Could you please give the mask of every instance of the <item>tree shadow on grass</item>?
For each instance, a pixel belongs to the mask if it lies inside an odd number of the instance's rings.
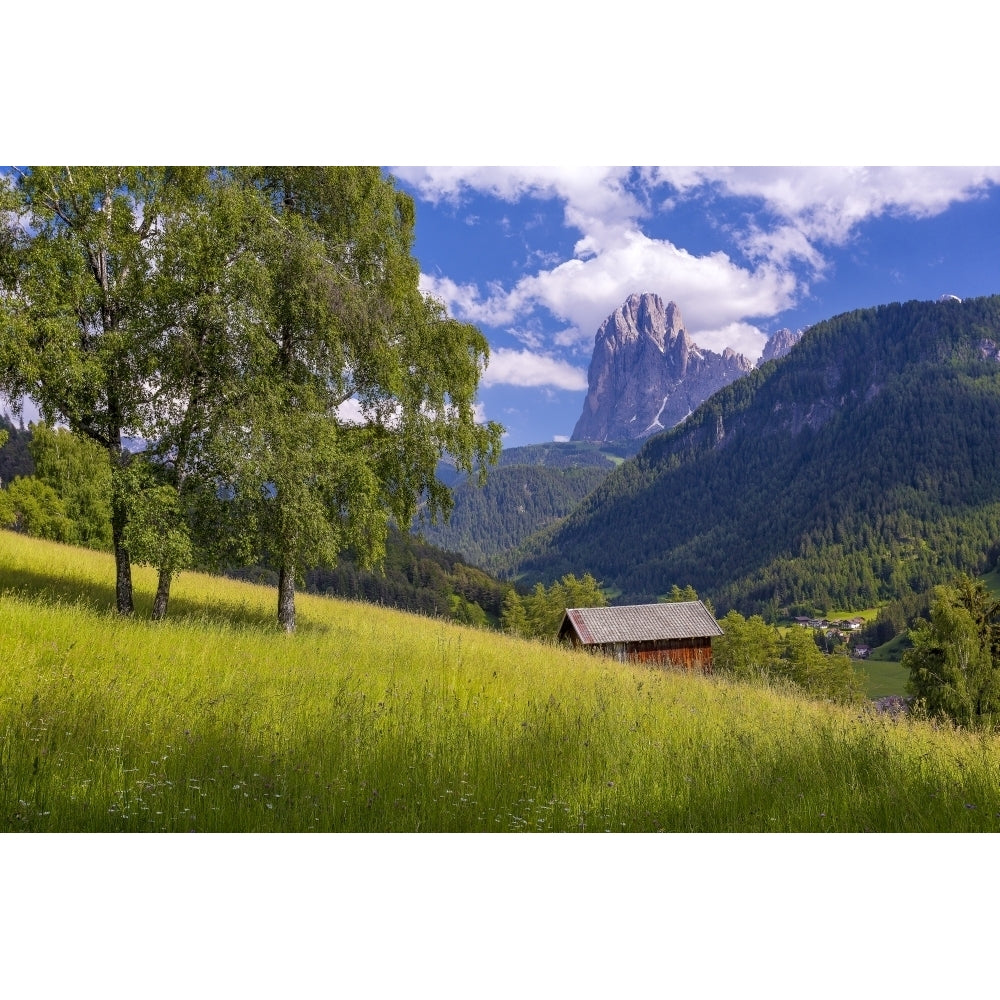
[[[78,604],[100,614],[114,613],[116,606],[116,593],[112,582],[100,583],[88,578],[73,578],[57,572],[50,574],[23,569],[0,566],[0,594],[17,594],[28,599],[52,603]],[[203,598],[195,600],[179,595],[170,597],[166,621],[174,623],[211,623],[214,627],[243,629],[251,628],[267,632],[281,632],[275,614],[260,607],[228,599]],[[134,591],[135,620],[149,620],[153,601],[153,593],[138,587]],[[297,624],[297,632],[328,631],[325,624],[303,619],[300,614]]]

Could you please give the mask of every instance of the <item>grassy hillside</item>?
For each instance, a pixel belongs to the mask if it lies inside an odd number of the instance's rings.
[[[650,831],[995,830],[1000,828],[1000,745],[997,740],[887,719],[766,690],[634,667],[386,609],[306,595],[300,598],[298,634],[286,636],[272,624],[274,591],[193,573],[179,576],[170,619],[158,624],[112,616],[112,557],[0,532],[0,829],[11,831],[518,831]],[[138,613],[149,613],[154,582],[151,572],[136,573]]]

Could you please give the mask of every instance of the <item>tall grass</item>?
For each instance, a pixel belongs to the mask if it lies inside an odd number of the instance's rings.
[[[274,590],[196,574],[179,576],[168,620],[157,624],[113,616],[112,561],[106,556],[0,532],[0,829],[40,831],[817,831],[994,830],[1000,828],[1000,747],[996,740],[812,702],[776,691],[630,666],[372,606],[301,595],[298,634],[286,636],[273,624]],[[136,582],[139,608],[148,612],[155,583],[152,573],[138,572]]]

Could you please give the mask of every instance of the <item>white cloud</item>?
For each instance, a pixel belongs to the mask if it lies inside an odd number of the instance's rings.
[[[960,167],[921,168],[893,167],[657,167],[636,169],[605,167],[429,167],[392,169],[427,200],[460,202],[471,191],[512,202],[528,197],[560,199],[564,205],[564,224],[580,233],[571,258],[558,262],[539,259],[538,270],[519,279],[511,287],[460,285],[445,277],[422,277],[422,288],[442,299],[454,314],[473,323],[522,331],[512,334],[536,352],[544,346],[528,325],[534,311],[543,309],[566,325],[551,337],[552,347],[588,351],[598,326],[632,292],[652,292],[679,304],[688,330],[698,343],[717,351],[729,345],[753,358],[760,353],[764,337],[752,323],[792,307],[808,290],[808,282],[822,278],[828,267],[823,248],[847,244],[863,221],[886,214],[923,218],[942,212],[953,203],[981,196],[990,184],[1000,183],[1000,168]],[[747,265],[721,251],[697,255],[668,238],[653,238],[643,231],[643,221],[653,210],[668,211],[682,201],[696,199],[717,201],[730,197],[759,199],[761,210],[728,232],[751,263]],[[509,352],[519,357],[543,359],[542,353]]]
[[[399,422],[398,413],[398,408],[378,415],[372,411],[366,411],[359,400],[354,396],[339,405],[337,409],[337,418],[346,424],[363,425],[373,420],[377,420],[386,427],[397,427]],[[478,425],[487,423],[485,406],[482,402],[473,403],[473,419]],[[425,406],[423,412],[432,415],[436,412]]]
[[[556,198],[564,201],[565,224],[585,233],[590,240],[600,241],[603,231],[613,232],[645,215],[649,209],[624,185],[633,170],[628,167],[559,166],[523,167],[456,167],[390,167],[391,173],[417,189],[421,197],[433,203],[447,201],[459,204],[466,193],[473,191],[513,203],[525,197],[544,199]]]
[[[537,318],[531,318],[525,324],[506,328],[506,333],[529,349],[535,351],[541,350],[544,346],[546,341],[546,336]]]
[[[633,230],[614,248],[586,261],[574,260],[518,282],[516,292],[541,304],[559,318],[573,323],[588,343],[605,317],[633,292],[652,292],[679,305],[688,329],[698,342],[714,348],[703,336],[702,331],[716,330],[748,317],[772,315],[792,304],[797,281],[789,272],[766,265],[754,271],[739,266],[722,252],[698,257],[663,240],[655,240]]]
[[[449,309],[464,320],[496,326],[509,324],[519,315],[541,306],[569,325],[553,337],[556,346],[589,348],[599,326],[610,313],[633,292],[652,292],[679,305],[687,327],[697,342],[716,351],[728,346],[741,350],[737,344],[719,343],[715,331],[732,326],[748,317],[773,315],[792,304],[797,283],[791,272],[767,265],[754,271],[738,266],[724,252],[698,257],[663,240],[654,240],[635,230],[621,234],[615,246],[586,260],[573,259],[521,279],[509,292],[498,288],[484,298],[473,285],[459,286],[447,279],[423,277],[422,288],[444,300]],[[540,347],[536,337],[528,346]]]
[[[393,172],[431,201],[459,201],[470,190],[512,202],[527,196],[563,199],[565,224],[582,232],[572,258],[538,270],[507,288],[459,284],[444,276],[421,276],[421,289],[444,301],[450,312],[467,321],[494,327],[516,327],[527,346],[537,350],[542,344],[523,336],[531,313],[540,307],[568,325],[553,338],[554,346],[588,349],[599,324],[631,293],[648,291],[677,302],[696,341],[717,350],[730,345],[716,344],[714,332],[754,316],[769,316],[793,304],[798,282],[785,267],[767,262],[754,270],[742,267],[722,252],[698,257],[666,240],[649,238],[640,228],[640,220],[651,211],[643,192],[665,180],[657,173],[618,168],[583,167],[565,168],[548,167],[480,168],[438,167],[430,168],[393,168]],[[703,174],[693,170],[670,177],[693,188],[708,183]],[[630,191],[624,183],[631,177],[634,182]]]
[[[517,316],[517,302],[509,295],[495,293],[484,298],[478,286],[471,284],[459,284],[449,278],[422,274],[419,280],[419,288],[423,293],[443,302],[450,313],[463,321],[497,327],[505,326],[513,322]]]
[[[849,239],[859,221],[889,213],[921,218],[937,214],[954,203],[979,196],[989,184],[1000,183],[1000,167],[657,167],[644,168],[600,167],[392,167],[392,172],[413,186],[429,201],[460,200],[465,192],[474,191],[514,203],[526,196],[564,200],[566,224],[585,234],[577,245],[578,257],[598,253],[649,214],[651,201],[664,208],[709,188],[724,195],[757,198],[772,212],[806,239],[839,245]],[[787,254],[795,244],[789,232],[773,239],[780,251]],[[753,232],[758,247],[766,246],[768,240]],[[674,190],[669,196],[663,189],[667,185]],[[633,190],[625,185],[631,178]]]
[[[586,390],[588,385],[586,372],[566,362],[547,355],[537,354],[527,350],[516,350],[502,348],[491,351],[488,365],[480,384],[485,388],[501,384],[525,387],[547,387],[573,391]]]
[[[359,402],[356,398],[352,397],[339,405],[337,409],[337,418],[345,423],[360,425],[368,422],[368,418]]]
[[[701,329],[694,338],[698,345],[720,353],[728,346],[735,351],[742,354],[750,361],[756,361],[762,353],[767,340],[767,335],[753,325],[743,322],[734,322],[717,329]]]
[[[760,199],[769,211],[783,221],[772,233],[762,233],[753,227],[748,233],[748,249],[766,254],[772,260],[783,261],[795,254],[820,270],[813,242],[838,246],[848,242],[862,221],[886,214],[923,218],[939,214],[953,204],[980,196],[990,184],[1000,183],[1000,168],[992,167],[764,167],[654,168],[646,174],[650,183],[668,182],[684,197],[706,186],[728,195]]]
[[[557,443],[564,443],[569,441],[570,437],[567,435],[553,435],[553,441]]]

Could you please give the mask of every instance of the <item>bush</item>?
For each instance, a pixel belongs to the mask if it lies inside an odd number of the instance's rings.
[[[53,488],[34,477],[17,477],[6,492],[6,502],[0,516],[7,510],[8,527],[32,536],[61,542],[74,543],[78,538],[75,526],[67,515],[65,505]]]

